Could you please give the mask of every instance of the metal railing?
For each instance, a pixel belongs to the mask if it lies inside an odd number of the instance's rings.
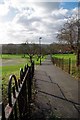
[[[78,66],[77,68],[76,61],[71,59],[71,58],[66,59],[62,58],[51,57],[53,64],[54,64],[59,67],[63,70],[69,73],[70,74],[71,74],[76,77],[79,78],[80,78],[80,68]]]
[[[8,103],[6,107],[4,108],[3,102],[2,105],[2,116],[1,120],[24,120],[25,118],[28,119],[31,112],[30,110],[30,106],[32,98],[32,81],[34,73],[34,62],[32,62],[31,66],[25,65],[24,70],[22,67],[20,70],[20,78],[17,80],[15,75],[11,75],[9,79],[8,88]]]

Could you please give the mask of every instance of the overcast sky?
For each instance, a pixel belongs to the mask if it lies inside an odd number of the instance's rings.
[[[18,44],[27,41],[30,43],[39,43],[39,37],[43,37],[42,38],[41,42],[45,44],[49,44],[53,42],[57,42],[56,35],[58,31],[67,20],[67,18],[65,17],[76,14],[78,11],[77,0],[70,0],[74,2],[67,2],[65,1],[67,0],[60,0],[53,2],[48,2],[45,0],[42,2],[38,0],[37,1],[39,2],[36,2],[33,0],[33,2],[30,0],[0,0],[0,44],[10,43],[14,43]]]

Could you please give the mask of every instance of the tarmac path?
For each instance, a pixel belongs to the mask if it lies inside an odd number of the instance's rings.
[[[38,110],[42,110],[42,113],[47,114],[50,112],[52,112],[59,118],[73,118],[77,119],[79,118],[80,120],[80,94],[79,96],[80,91],[79,87],[80,83],[80,80],[77,80],[72,77],[72,76],[67,73],[63,71],[59,68],[53,65],[51,61],[50,56],[48,56],[48,58],[41,64],[43,65],[41,65],[36,68],[34,78],[36,82],[36,88],[37,92],[36,97],[36,103],[35,101],[36,106],[40,109]]]

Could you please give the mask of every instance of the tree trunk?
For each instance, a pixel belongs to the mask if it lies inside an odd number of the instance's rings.
[[[79,68],[80,64],[80,50],[78,48],[77,55],[77,65]]]
[[[30,54],[30,61],[32,64],[32,56]]]

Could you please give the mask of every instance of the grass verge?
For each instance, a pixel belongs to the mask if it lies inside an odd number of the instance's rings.
[[[70,70],[70,73],[72,76],[75,77],[76,79],[80,79],[80,71],[79,68],[77,67],[76,62],[77,62],[77,56],[75,54],[55,54],[51,56],[56,59],[57,62],[56,62],[57,66],[61,67],[62,68],[63,67],[63,70],[64,70],[69,73]],[[70,59],[70,61],[69,60]],[[70,62],[70,63],[69,63]]]

